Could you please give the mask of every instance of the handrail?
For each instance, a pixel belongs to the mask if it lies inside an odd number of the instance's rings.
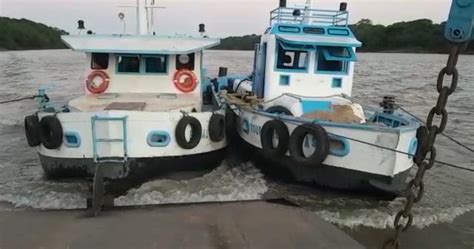
[[[305,22],[312,24],[317,24],[343,26],[348,26],[348,11],[330,10],[315,9],[305,8],[281,7],[275,9],[270,12],[270,23],[271,27],[274,23],[288,23],[297,24]],[[293,15],[296,10],[300,11],[299,15]]]

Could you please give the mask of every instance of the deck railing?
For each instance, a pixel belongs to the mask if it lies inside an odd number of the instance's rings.
[[[281,7],[271,11],[270,16],[270,23],[271,27],[274,23],[290,23],[295,24],[306,23],[316,25],[325,25],[344,26],[348,26],[348,17],[349,15],[347,11],[329,10],[325,10],[305,8],[297,8]]]

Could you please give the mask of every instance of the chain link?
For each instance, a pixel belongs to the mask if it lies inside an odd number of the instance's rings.
[[[436,160],[436,149],[434,145],[437,135],[443,132],[446,127],[448,119],[448,114],[446,110],[446,106],[449,96],[456,91],[459,75],[456,66],[462,46],[461,44],[452,45],[446,67],[441,70],[438,76],[437,85],[437,90],[439,94],[437,104],[430,111],[427,118],[426,126],[421,126],[417,132],[417,137],[419,145],[414,161],[418,168],[415,178],[410,181],[406,189],[407,194],[405,207],[397,213],[394,222],[395,233],[393,237],[385,241],[382,247],[384,249],[400,247],[400,237],[401,233],[406,231],[413,224],[413,217],[412,208],[414,204],[420,202],[424,194],[425,189],[423,179],[426,171],[432,168]],[[447,76],[451,76],[451,86],[444,86],[444,80]],[[441,119],[439,125],[433,125],[433,121],[436,116]],[[431,156],[427,159],[428,152]]]

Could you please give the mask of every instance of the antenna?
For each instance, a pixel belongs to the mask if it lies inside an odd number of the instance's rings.
[[[154,34],[153,30],[154,22],[154,12],[153,14],[154,9],[161,8],[165,8],[163,7],[154,6],[156,2],[156,0],[136,0],[136,6],[119,6],[117,7],[126,8],[134,8],[136,9],[137,21],[137,34],[140,35],[147,35]]]

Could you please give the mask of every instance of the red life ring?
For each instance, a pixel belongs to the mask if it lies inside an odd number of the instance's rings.
[[[105,92],[109,85],[110,79],[106,72],[100,71],[94,71],[89,74],[89,75],[86,81],[86,86],[88,91],[94,94],[100,94],[104,92]],[[97,78],[101,78],[101,81],[98,83],[94,80]]]
[[[177,89],[181,91],[181,92],[188,93],[194,91],[198,83],[198,80],[195,74],[191,71],[186,69],[182,69],[182,70],[177,71],[174,75],[173,81]]]

